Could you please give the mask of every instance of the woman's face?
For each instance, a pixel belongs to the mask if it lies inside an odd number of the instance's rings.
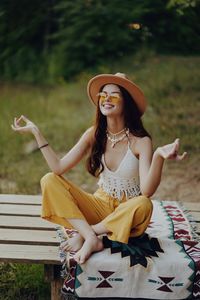
[[[102,92],[99,93],[99,105],[101,113],[106,116],[113,116],[122,115],[123,113],[124,102],[123,99],[120,89],[117,85],[113,84],[109,84],[105,85],[102,91]]]

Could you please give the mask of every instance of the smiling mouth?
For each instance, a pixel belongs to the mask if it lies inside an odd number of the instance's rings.
[[[115,106],[109,103],[105,103],[102,105],[104,108],[108,108],[109,109],[114,107]]]

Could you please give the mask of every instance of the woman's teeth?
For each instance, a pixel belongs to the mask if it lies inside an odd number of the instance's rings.
[[[107,109],[112,108],[115,106],[111,104],[104,104],[103,107],[105,108],[109,108]]]

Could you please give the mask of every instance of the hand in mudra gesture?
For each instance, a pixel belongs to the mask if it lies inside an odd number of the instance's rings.
[[[170,159],[180,161],[184,159],[186,157],[187,153],[188,152],[185,152],[181,155],[178,154],[180,143],[178,137],[173,143],[165,145],[161,147],[158,147],[157,152],[159,155],[165,159]]]
[[[22,115],[18,118],[14,118],[14,122],[11,126],[14,131],[21,133],[33,133],[38,130],[37,126],[31,121],[27,118],[24,116]]]

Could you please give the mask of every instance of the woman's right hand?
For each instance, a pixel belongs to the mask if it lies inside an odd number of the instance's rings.
[[[18,118],[14,117],[14,122],[11,126],[14,131],[21,133],[30,133],[34,134],[39,131],[38,127],[31,121],[23,115],[22,115]],[[25,123],[25,125],[22,124]]]

